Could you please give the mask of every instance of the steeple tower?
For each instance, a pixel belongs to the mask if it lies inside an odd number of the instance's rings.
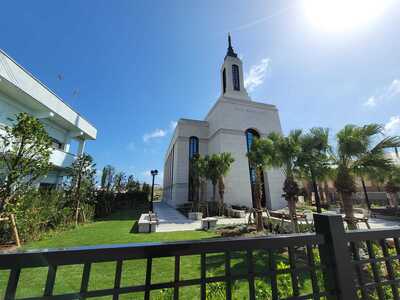
[[[232,46],[231,36],[232,35],[228,34],[228,45],[227,52],[224,59],[224,62],[221,68],[222,97],[224,97],[237,99],[242,100],[251,100],[244,86],[243,70],[242,65],[242,61],[239,59]]]

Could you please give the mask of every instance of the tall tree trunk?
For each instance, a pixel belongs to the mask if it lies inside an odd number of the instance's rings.
[[[361,178],[362,185],[365,198],[365,201],[369,210],[371,210],[371,205],[369,199],[369,198],[366,187],[365,182],[363,177],[361,175],[360,179]]]
[[[296,214],[296,202],[294,198],[295,197],[291,197],[287,199],[289,212],[289,217],[291,221],[293,232],[299,232],[298,224]]]
[[[353,207],[352,193],[348,193],[342,192],[341,195],[343,204],[343,208],[345,213],[345,221],[346,221],[348,225],[348,229],[351,230],[357,229],[357,224],[356,220],[354,216]]]
[[[218,183],[219,193],[220,198],[219,205],[219,215],[223,215],[224,197],[225,186],[224,183],[224,178],[221,176]]]
[[[316,180],[316,178],[313,172],[311,174],[312,178],[313,192],[314,190],[315,200],[316,204],[317,212],[320,213],[322,212],[321,207],[320,194],[319,196],[318,186]]]
[[[261,177],[262,175],[259,168],[257,168],[256,171],[256,178],[255,185],[254,190],[255,188],[254,194],[256,201],[256,230],[259,231],[263,231],[264,228],[262,216],[262,207],[261,202],[262,194]]]

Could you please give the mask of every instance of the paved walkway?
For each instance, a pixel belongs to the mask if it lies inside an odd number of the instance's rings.
[[[162,202],[154,202],[154,209],[159,219],[159,224],[156,229],[156,232],[188,231],[197,230],[201,228],[201,221],[194,221],[189,219],[175,209]],[[400,222],[374,218],[369,219],[369,223],[372,229],[398,227],[400,226]],[[247,218],[219,218],[217,222],[218,225],[222,225],[241,224],[247,223]],[[365,223],[360,223],[359,226],[360,229],[367,229]]]
[[[159,219],[159,224],[156,229],[156,232],[186,231],[197,230],[201,228],[201,221],[196,221],[188,219],[188,218],[175,209],[162,202],[154,202],[154,209]],[[222,218],[217,221],[218,225],[241,224],[248,222],[245,218]]]

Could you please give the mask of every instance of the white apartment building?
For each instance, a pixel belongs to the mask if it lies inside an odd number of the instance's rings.
[[[46,186],[54,186],[60,184],[66,173],[67,168],[70,167],[77,156],[83,153],[86,140],[96,140],[97,129],[78,113],[69,106],[59,97],[20,65],[8,55],[0,49],[0,135],[6,125],[12,125],[15,120],[18,113],[25,112],[39,119],[43,124],[53,142],[53,149],[50,160],[53,165],[53,169],[46,177],[41,180],[41,185]],[[71,153],[71,144],[76,145],[75,153]]]
[[[229,47],[220,71],[221,85],[221,95],[208,113],[204,120],[179,119],[165,157],[164,169],[163,198],[170,206],[178,206],[194,199],[190,181],[189,160],[196,154],[204,155],[225,152],[230,152],[235,160],[225,181],[225,203],[233,205],[240,205],[252,207],[254,199],[253,192],[255,181],[255,171],[249,167],[248,159],[246,155],[254,138],[263,137],[272,132],[282,133],[278,110],[274,105],[252,101],[244,86],[244,82],[242,62],[234,51],[229,36]],[[282,196],[284,177],[281,170],[269,170],[264,172],[263,185],[263,206],[273,209],[284,207],[286,203]],[[209,186],[207,199],[211,199],[211,186]]]

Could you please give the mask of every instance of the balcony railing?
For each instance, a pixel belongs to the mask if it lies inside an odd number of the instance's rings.
[[[59,149],[53,149],[50,158],[50,162],[54,165],[58,167],[65,168],[69,167],[72,165],[76,158],[76,156],[72,154]]]
[[[143,299],[150,299],[150,291],[165,289],[173,289],[173,299],[180,299],[179,290],[184,287],[200,287],[200,300],[208,299],[207,290],[210,284],[220,282],[224,284],[225,299],[232,299],[234,282],[239,280],[248,282],[248,300],[260,299],[257,295],[255,280],[268,280],[273,299],[338,299],[342,300],[363,299],[370,299],[371,293],[376,292],[376,299],[399,299],[398,287],[400,282],[398,264],[400,257],[399,237],[400,229],[345,232],[341,216],[314,214],[316,234],[307,234],[229,239],[214,239],[165,243],[134,244],[75,248],[58,250],[34,251],[0,255],[0,270],[10,270],[4,299],[15,299],[20,275],[22,269],[44,267],[48,269],[47,277],[43,290],[43,296],[24,299],[81,299],[108,296],[118,300],[121,295],[137,292],[144,292]],[[53,295],[57,268],[66,265],[83,265],[80,288],[76,293],[61,294]],[[115,271],[113,288],[88,290],[92,264],[100,262],[115,262]],[[121,286],[121,275],[125,260],[142,259],[146,260],[146,271],[144,284]],[[174,280],[157,283],[152,282],[152,271],[155,258],[170,257],[174,262]],[[190,279],[182,279],[181,258],[190,255],[200,255],[200,273],[198,278]],[[207,261],[214,253],[222,253],[224,260],[223,276],[207,276]],[[239,274],[233,273],[231,266],[233,253],[237,251],[245,252],[246,272]],[[290,276],[290,286],[284,288],[292,290],[292,295],[284,298],[279,295],[280,283],[279,277],[283,275]],[[299,289],[299,275],[308,273],[311,283],[311,291],[305,295]],[[276,259],[278,252],[286,248],[288,268],[278,268]],[[259,251],[266,253],[265,267],[260,270],[255,264],[259,258]],[[372,271],[370,276],[366,276],[364,265],[369,265]],[[379,264],[384,264],[388,272],[382,273]],[[299,249],[304,251],[305,256],[297,257]],[[317,274],[323,274],[323,283],[321,288],[320,279]],[[362,254],[361,249],[366,249],[367,254]],[[29,270],[34,277],[34,269]],[[392,241],[393,249],[388,247]]]

